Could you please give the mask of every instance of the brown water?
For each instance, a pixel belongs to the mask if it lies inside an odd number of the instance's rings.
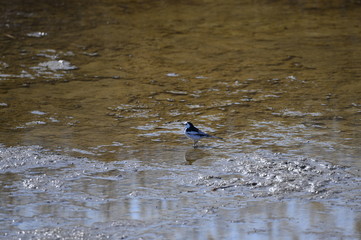
[[[139,161],[143,165],[160,164],[162,172],[154,175],[156,179],[179,165],[193,164],[192,171],[200,171],[201,167],[212,167],[217,160],[231,158],[240,153],[252,154],[256,151],[279,153],[283,158],[304,157],[350,167],[355,174],[361,169],[361,53],[361,4],[357,1],[106,1],[43,1],[34,3],[21,1],[0,1],[1,56],[0,65],[0,142],[8,146],[40,145],[53,151],[105,161]],[[244,232],[235,224],[248,219],[231,218],[236,222],[227,226],[234,231],[229,237],[222,229],[222,222],[229,212],[226,208],[216,215],[222,217],[209,217],[193,239],[205,239],[207,228],[220,229],[209,235],[218,238],[236,239],[240,236],[257,239],[266,237],[307,239],[307,232],[315,230],[318,225],[291,234],[279,219],[295,218],[303,224],[312,225],[314,215],[302,218],[295,209],[311,209],[320,202],[300,202],[292,198],[290,202],[276,203],[282,209],[294,209],[284,216],[278,213],[275,219],[265,210],[258,213],[273,227],[265,226]],[[323,238],[329,228],[338,227],[352,238],[360,235],[360,210],[351,221],[352,229],[329,222],[336,216],[340,220],[354,210],[344,206],[340,209],[327,206],[330,210],[320,210],[321,214],[327,215],[325,229],[320,230]],[[203,140],[199,149],[192,149],[191,142],[183,136],[181,122],[189,120],[207,132],[223,137],[225,141]],[[90,222],[108,222],[93,215],[80,220],[80,225],[88,226]],[[138,206],[154,208],[153,201],[138,199]],[[139,220],[148,219],[130,207],[126,209]],[[259,209],[268,208],[269,204],[257,199],[255,204]],[[25,229],[38,229],[43,225],[34,223]],[[256,201],[249,196],[244,199],[246,205]],[[164,188],[163,194],[175,187],[171,184]],[[156,216],[170,218],[167,212],[161,212]],[[181,235],[187,231],[187,227],[175,230]],[[198,200],[188,200],[191,207]],[[64,218],[54,213],[53,218]],[[276,235],[272,230],[281,229]]]

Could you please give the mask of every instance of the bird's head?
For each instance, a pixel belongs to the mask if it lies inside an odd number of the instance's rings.
[[[183,124],[186,128],[193,127],[193,124],[190,122],[184,122]]]

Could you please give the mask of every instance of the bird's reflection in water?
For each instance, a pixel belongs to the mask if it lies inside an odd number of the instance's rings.
[[[185,152],[185,156],[186,163],[187,165],[191,165],[196,161],[201,159],[204,158],[209,155],[207,152],[199,148],[190,148]]]

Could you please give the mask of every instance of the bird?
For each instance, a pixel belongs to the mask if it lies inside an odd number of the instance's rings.
[[[186,136],[194,141],[193,146],[194,147],[198,146],[197,145],[197,143],[200,139],[207,138],[211,138],[224,139],[219,137],[213,136],[203,132],[197,128],[190,122],[184,122],[183,124],[185,125],[184,132],[184,133]]]

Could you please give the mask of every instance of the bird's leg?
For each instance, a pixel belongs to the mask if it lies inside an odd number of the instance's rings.
[[[193,147],[196,148],[197,146],[197,144],[198,140],[194,140],[194,142]]]

